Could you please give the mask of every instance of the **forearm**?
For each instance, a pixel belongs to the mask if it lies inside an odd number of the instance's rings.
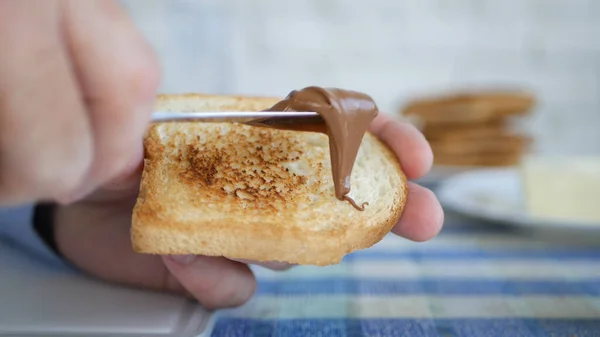
[[[7,239],[16,243],[26,250],[47,261],[53,264],[64,266],[65,264],[55,251],[52,246],[51,240],[44,240],[40,235],[40,231],[44,231],[52,228],[42,227],[51,225],[51,223],[39,223],[41,217],[43,219],[49,215],[46,208],[38,207],[36,213],[36,205],[30,204],[14,207],[4,208],[0,208],[0,238]],[[36,227],[34,224],[37,219],[40,226]]]

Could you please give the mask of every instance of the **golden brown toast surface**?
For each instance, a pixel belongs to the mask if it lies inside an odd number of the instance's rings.
[[[372,134],[366,133],[353,170],[350,195],[357,203],[368,202],[364,212],[358,211],[347,202],[335,199],[327,136],[319,133],[287,131],[230,123],[165,123],[151,127],[145,140],[146,157],[139,197],[134,210],[132,229],[132,242],[135,250],[142,253],[161,254],[196,254],[265,261],[283,261],[291,263],[325,265],[339,262],[344,255],[355,250],[369,247],[384,237],[398,220],[406,203],[407,191],[406,179],[394,154]],[[197,95],[170,95],[158,97],[158,110],[207,111],[263,110],[274,104],[278,99],[244,97]]]

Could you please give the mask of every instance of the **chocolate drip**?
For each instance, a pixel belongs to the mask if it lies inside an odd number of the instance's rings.
[[[345,194],[342,198],[342,199],[347,201],[355,208],[360,211],[364,211],[366,205],[367,206],[370,204],[367,202],[363,202],[360,207],[354,200],[346,195]]]
[[[358,210],[363,211],[366,203],[359,207],[356,202],[347,196],[351,189],[350,182],[351,174],[361,142],[372,121],[378,115],[378,109],[371,97],[362,93],[334,88],[323,88],[313,86],[290,92],[286,98],[273,106],[267,111],[313,111],[319,113],[325,122],[324,126],[319,127],[309,123],[278,127],[292,130],[321,132],[328,134],[333,179],[336,197],[340,200],[346,200]]]

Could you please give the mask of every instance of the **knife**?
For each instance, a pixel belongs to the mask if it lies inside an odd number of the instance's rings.
[[[151,120],[153,123],[176,122],[202,122],[223,123],[230,122],[249,124],[263,124],[267,125],[290,124],[321,124],[325,122],[317,112],[298,112],[292,111],[288,112],[254,111],[234,111],[212,112],[182,112],[160,111],[155,111],[152,115]]]

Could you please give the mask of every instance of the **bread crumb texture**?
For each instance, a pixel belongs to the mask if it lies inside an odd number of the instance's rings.
[[[146,156],[139,196],[134,211],[132,225],[132,244],[137,252],[155,254],[196,254],[262,261],[281,261],[299,264],[327,265],[337,263],[349,252],[369,247],[382,239],[399,219],[406,202],[407,192],[406,179],[394,154],[370,133],[366,134],[358,154],[352,175],[350,196],[359,204],[369,202],[364,211],[358,211],[347,202],[336,199],[332,179],[328,139],[325,134],[279,130],[233,123],[164,123],[151,126],[145,141]],[[266,98],[199,95],[160,95],[158,102],[160,110],[208,111],[263,110],[278,100]]]
[[[258,210],[262,212],[275,211],[284,211],[310,202],[308,195],[312,193],[324,193],[322,181],[313,181],[309,185],[306,177],[314,171],[318,177],[324,169],[323,163],[317,162],[310,167],[301,167],[308,162],[301,162],[300,158],[304,152],[299,139],[290,139],[294,136],[269,132],[270,130],[254,127],[245,127],[243,131],[225,125],[220,125],[204,130],[206,138],[198,136],[181,148],[169,149],[175,152],[174,168],[180,171],[181,178],[186,185],[195,187],[200,196],[194,206],[199,208],[203,207],[202,200],[209,198],[215,202],[223,203],[245,210]],[[205,142],[207,138],[216,145],[214,146]],[[237,140],[233,143],[226,139],[232,137]],[[179,132],[175,137],[186,137]],[[323,159],[322,150],[317,154]]]

